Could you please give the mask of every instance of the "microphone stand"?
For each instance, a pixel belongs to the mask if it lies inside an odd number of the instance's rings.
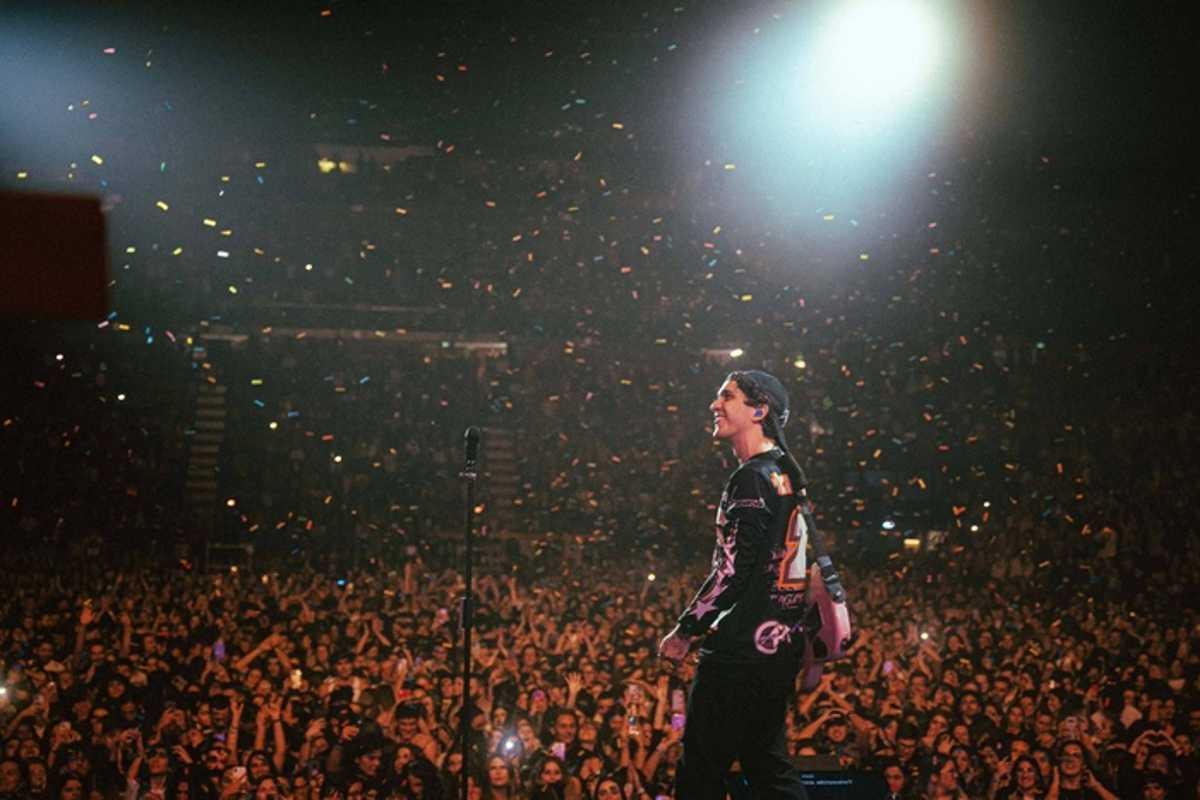
[[[462,768],[460,778],[460,800],[468,800],[469,755],[468,750],[470,719],[468,707],[471,666],[472,628],[473,624],[472,569],[472,535],[480,430],[473,426],[467,429],[464,436],[466,451],[465,467],[460,476],[466,481],[467,493],[467,502],[465,518],[465,566],[464,571],[465,589],[460,616],[460,623],[463,629],[462,704],[460,714],[460,747],[462,754]]]

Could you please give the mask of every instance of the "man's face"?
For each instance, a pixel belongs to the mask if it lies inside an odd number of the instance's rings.
[[[401,717],[397,719],[397,730],[402,740],[407,741],[412,739],[418,732],[419,727],[417,718],[411,717]]]
[[[21,741],[18,748],[18,757],[23,761],[29,761],[40,756],[40,745],[36,739],[30,738]]]
[[[566,744],[572,742],[576,736],[577,726],[577,722],[573,714],[560,714],[556,720],[555,725],[555,735],[556,741]]]
[[[904,774],[900,767],[896,766],[888,766],[883,773],[889,792],[895,794],[899,794],[902,790],[904,786],[905,778]]]
[[[222,746],[210,748],[205,757],[205,766],[211,771],[220,773],[224,769],[228,755],[228,751]]]
[[[149,751],[147,762],[149,771],[151,775],[157,776],[166,775],[170,768],[170,760],[168,752],[165,747],[155,747]]]
[[[748,403],[745,395],[733,380],[727,380],[719,389],[715,400],[711,403],[709,408],[713,415],[713,437],[717,439],[728,439],[748,431],[763,420],[763,416],[755,416],[756,409]]]
[[[1063,749],[1059,762],[1059,767],[1060,773],[1063,777],[1074,778],[1082,773],[1084,756],[1082,747],[1074,744],[1069,744]]]
[[[20,784],[21,780],[20,768],[17,762],[10,760],[6,760],[0,764],[0,791],[9,792],[14,792]]]
[[[361,772],[368,777],[374,777],[377,773],[381,764],[382,754],[380,750],[372,750],[357,757],[357,764]]]

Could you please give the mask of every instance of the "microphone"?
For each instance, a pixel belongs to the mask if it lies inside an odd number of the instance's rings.
[[[478,459],[478,452],[481,435],[479,427],[471,426],[466,431],[464,435],[466,455],[465,459],[467,471],[473,471]]]

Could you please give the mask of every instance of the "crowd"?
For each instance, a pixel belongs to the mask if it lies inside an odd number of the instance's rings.
[[[765,249],[751,292],[776,292],[775,302],[759,308],[705,279],[707,264],[668,291],[667,274],[707,250],[697,217],[654,239],[655,217],[599,215],[585,223],[569,218],[541,255],[564,270],[520,277],[532,251],[520,250],[493,275],[463,267],[451,282],[495,297],[472,306],[489,327],[506,328],[504,354],[472,357],[397,342],[278,335],[265,325],[232,347],[202,337],[211,324],[175,331],[108,320],[100,327],[12,326],[13,382],[2,413],[4,516],[0,797],[452,797],[465,779],[474,798],[669,798],[692,662],[676,667],[655,658],[655,646],[704,574],[716,488],[734,464],[704,430],[708,398],[744,347],[744,360],[786,376],[797,412],[788,436],[809,473],[820,522],[846,575],[858,638],[851,658],[830,668],[816,691],[797,694],[788,719],[790,752],[811,766],[879,774],[900,798],[1189,798],[1198,795],[1200,620],[1188,600],[1199,590],[1200,552],[1184,534],[1194,521],[1195,370],[1176,351],[1116,335],[1039,336],[1014,310],[1035,294],[1037,280],[990,266],[1029,253],[1044,238],[1067,264],[1116,246],[1048,228],[1015,238],[949,215],[938,230],[959,259],[946,267],[928,252],[925,229],[873,252],[890,267],[824,291],[786,292],[768,274],[786,246]],[[529,546],[481,569],[477,645],[465,703],[456,646],[460,585],[454,549],[438,545],[462,520],[457,461],[466,424],[511,432],[520,484],[512,498],[491,494],[485,458],[480,527],[490,537],[506,502]],[[216,536],[257,545],[254,564],[208,572],[182,489],[197,382],[227,385],[227,434],[219,474],[224,505]],[[641,272],[608,274],[579,244],[648,241],[665,253]],[[464,713],[473,731],[465,758],[455,734]],[[752,225],[726,235],[766,236]],[[996,296],[980,306],[978,281]],[[504,175],[519,185],[545,176]],[[894,300],[898,280],[912,303]]]
[[[374,10],[338,7],[310,15],[323,27],[289,39],[312,65],[285,78],[300,87],[338,53],[372,73],[348,95],[325,75],[291,107],[269,100],[254,79],[244,109],[210,93],[177,44],[104,40],[100,86],[57,79],[56,112],[24,108],[56,135],[3,154],[3,183],[18,189],[97,191],[108,219],[113,313],[98,325],[5,322],[0,435],[0,799],[445,798],[544,800],[670,798],[694,661],[672,666],[654,652],[706,572],[717,493],[734,460],[706,431],[710,396],[732,367],[766,368],[784,379],[795,410],[788,434],[849,591],[857,638],[850,656],[789,704],[788,750],[807,767],[877,775],[897,800],[1200,799],[1200,550],[1194,542],[1198,381],[1190,356],[1191,303],[1174,274],[1194,235],[1195,188],[1151,171],[1138,178],[1068,168],[1069,153],[1041,155],[1044,120],[1012,141],[924,151],[930,167],[849,201],[808,173],[779,196],[690,133],[684,146],[631,118],[680,115],[684,101],[658,95],[660,54],[629,54],[625,12],[549,15],[526,31],[501,25],[504,69],[490,70],[461,35],[438,50],[433,81],[421,46],[379,64]],[[475,648],[465,691],[459,645],[460,452],[466,425],[484,426]],[[185,488],[201,384],[226,388],[215,521],[198,513]],[[668,3],[638,22],[687,47],[685,4]],[[500,492],[494,442],[511,441],[516,486]],[[211,544],[254,544],[254,556],[215,568]],[[326,38],[361,13],[364,33],[332,47]],[[466,355],[454,346],[471,339],[505,346]],[[164,77],[151,95],[131,73]]]
[[[483,574],[475,587],[481,602],[470,688],[464,705],[459,682],[455,601],[463,589],[457,571],[414,554],[404,564],[379,562],[335,575],[305,568],[202,574],[140,554],[118,554],[105,545],[99,552],[66,553],[49,547],[6,561],[1,647],[4,661],[2,797],[451,797],[465,772],[475,797],[668,797],[679,746],[682,699],[695,665],[674,666],[653,656],[655,645],[701,574],[696,560],[655,576],[617,567],[603,548],[571,567],[515,562],[509,572]],[[1144,504],[1140,513],[1114,521],[1120,537],[1015,519],[998,549],[967,546],[967,538],[879,567],[844,556],[859,638],[850,659],[829,669],[815,692],[798,693],[789,714],[789,749],[829,768],[876,769],[903,797],[1195,797],[1200,708],[1195,704],[1200,620],[1186,602],[1200,573],[1197,549],[1156,534],[1171,517]],[[465,764],[456,741],[461,714],[469,714],[472,734]],[[1127,490],[1147,493],[1163,476],[1146,474]],[[1195,478],[1194,462],[1176,467],[1179,478]],[[1157,425],[1137,430],[1154,440]]]
[[[326,175],[286,148],[178,173],[166,209],[111,189],[105,199],[115,243],[114,315],[99,326],[8,325],[10,385],[2,401],[0,540],[0,798],[447,798],[468,782],[471,798],[670,798],[693,662],[673,667],[654,652],[705,571],[718,488],[734,463],[706,432],[706,405],[727,370],[745,363],[783,376],[797,411],[788,432],[847,583],[858,637],[850,658],[829,668],[816,691],[797,693],[788,715],[789,750],[811,767],[872,772],[899,798],[1196,798],[1200,792],[1200,617],[1189,600],[1199,590],[1200,551],[1186,534],[1194,525],[1196,373],[1173,336],[1186,328],[1164,278],[1195,203],[1162,195],[1136,209],[1065,195],[1045,162],[1000,188],[991,167],[967,163],[930,177],[911,204],[849,215],[823,208],[753,218],[754,199],[720,163],[673,178],[667,189],[637,175],[643,159],[590,139],[575,157],[516,154],[507,160],[439,147],[386,168],[366,158]],[[481,564],[475,653],[464,699],[458,648],[459,565],[446,541],[462,521],[458,467],[464,427],[487,429],[478,519],[485,546],[495,532],[519,533],[527,544]],[[190,517],[184,482],[198,383],[227,387],[218,524],[207,532]],[[489,484],[491,431],[511,436],[518,485],[506,496]],[[254,561],[208,570],[203,536],[256,545]],[[461,355],[449,340],[473,336],[505,343],[503,353]],[[447,337],[433,349],[404,340],[422,325]],[[365,338],[306,336],[305,327],[368,332]],[[465,753],[456,736],[465,715],[472,731]]]
[[[526,351],[499,362],[397,354],[385,376],[372,373],[373,355],[343,344],[257,342],[208,366],[241,376],[254,394],[281,382],[276,407],[235,411],[230,432],[249,437],[231,450],[226,486],[240,487],[248,521],[258,512],[250,497],[278,498],[260,508],[319,520],[318,533],[290,534],[291,549],[265,547],[253,568],[207,573],[169,547],[178,520],[168,478],[185,438],[181,385],[207,370],[183,349],[164,357],[139,334],[105,359],[66,336],[25,370],[40,379],[5,424],[6,443],[22,456],[8,468],[0,653],[3,663],[1,797],[403,797],[452,797],[466,778],[472,797],[669,797],[693,662],[675,667],[653,653],[704,572],[712,494],[729,462],[697,431],[703,385],[715,385],[726,365],[627,355],[619,362],[598,345]],[[1182,532],[1193,520],[1195,385],[1186,363],[1166,355],[1141,361],[1120,341],[1071,355],[990,352],[1000,382],[940,395],[941,432],[990,441],[1007,420],[1016,429],[987,455],[933,462],[928,481],[947,510],[944,535],[928,536],[918,553],[872,551],[870,529],[835,489],[873,447],[863,401],[840,399],[836,364],[885,361],[865,343],[859,354],[813,359],[796,393],[812,411],[793,443],[813,470],[821,517],[847,578],[858,637],[851,658],[829,668],[816,691],[797,694],[788,718],[789,749],[811,767],[875,772],[902,798],[1194,798],[1198,788],[1200,620],[1188,599],[1199,590],[1200,551]],[[529,517],[547,546],[482,571],[473,670],[465,704],[460,683],[456,601],[463,591],[453,554],[402,528],[388,536],[394,493],[409,491],[437,529],[454,467],[439,438],[460,435],[461,412],[548,422],[519,426]],[[343,531],[317,515],[330,479],[345,508],[377,527],[355,560],[330,558]],[[921,388],[963,373],[940,349],[905,382],[884,380],[868,401],[906,414],[904,385]],[[1169,381],[1175,390],[1129,402],[1142,386]],[[1073,406],[1071,398],[1091,381],[1107,394]],[[465,760],[456,735],[464,713],[473,731]],[[993,417],[978,399],[992,391],[1008,410]],[[299,409],[293,428],[260,424]],[[562,545],[573,531],[587,543],[571,556]],[[584,381],[565,376],[557,358],[579,365]],[[974,471],[1011,457],[1019,470]],[[939,459],[936,437],[916,459]],[[1050,398],[1061,406],[1028,420]],[[1051,379],[1062,392],[1029,387]]]

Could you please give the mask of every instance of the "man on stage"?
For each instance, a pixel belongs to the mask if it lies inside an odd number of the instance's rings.
[[[660,656],[676,661],[683,659],[695,642],[700,642],[700,661],[688,699],[682,754],[676,777],[676,800],[725,800],[725,776],[736,758],[756,798],[807,798],[796,768],[788,760],[785,730],[786,705],[792,698],[803,649],[801,627],[808,574],[806,552],[807,530],[792,486],[801,476],[787,453],[782,431],[789,414],[787,391],[774,376],[753,370],[730,373],[710,407],[714,417],[714,436],[731,444],[740,464],[726,483],[717,514],[713,567],[697,595],[659,647]]]

